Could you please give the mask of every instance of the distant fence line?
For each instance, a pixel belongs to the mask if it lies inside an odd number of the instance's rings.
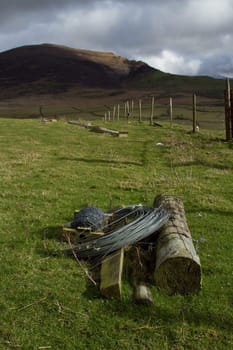
[[[137,119],[140,123],[142,120],[142,105],[143,107],[142,99],[140,99],[136,102],[132,99],[133,100],[128,100],[123,103],[123,107],[119,103],[113,106],[111,110],[106,111],[104,114],[104,120],[105,122],[109,121],[113,121],[117,120],[118,122],[122,117],[128,122],[132,119]],[[198,130],[197,115],[197,109],[196,105],[197,103],[197,99],[195,94],[193,94],[192,105],[192,118],[193,132],[196,132]],[[149,121],[150,125],[153,125],[156,119],[155,110],[155,97],[151,95],[151,101],[149,104],[149,110],[147,118]],[[173,120],[173,99],[171,96],[169,99],[169,104],[167,110],[167,114],[170,121],[170,125],[172,128]],[[136,105],[138,105],[137,112],[136,114]]]

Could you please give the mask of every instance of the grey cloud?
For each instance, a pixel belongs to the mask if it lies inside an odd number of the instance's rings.
[[[10,0],[6,1],[0,0],[1,9],[0,16],[0,51],[25,44],[33,44],[43,42],[51,42],[76,47],[106,51],[111,51],[129,58],[147,57],[158,62],[158,58],[163,59],[163,52],[171,53],[170,65],[174,61],[184,62],[184,69],[189,69],[193,62],[200,61],[200,73],[208,72],[208,74],[216,70],[229,71],[233,72],[233,68],[230,60],[233,44],[233,4],[231,0],[123,0],[42,0],[38,1],[28,0]]]
[[[213,75],[218,77],[222,76],[227,77],[233,77],[233,57],[228,55],[224,56],[222,55],[218,55],[216,56],[212,56],[204,58],[199,70],[199,74]]]

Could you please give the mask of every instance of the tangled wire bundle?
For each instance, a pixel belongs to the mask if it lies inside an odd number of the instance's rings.
[[[121,220],[129,218],[133,221],[115,230],[109,232],[102,236],[87,243],[82,243],[72,247],[72,248],[76,253],[79,258],[88,258],[103,257],[123,247],[129,246],[134,244],[157,232],[165,224],[169,217],[169,213],[162,207],[156,208],[152,208],[140,205],[136,206],[132,206],[117,210],[113,213],[115,217],[117,217],[116,221],[111,222],[111,226]]]

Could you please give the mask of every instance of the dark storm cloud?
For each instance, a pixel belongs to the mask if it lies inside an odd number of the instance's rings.
[[[166,71],[184,74],[195,74],[200,73],[217,74],[233,71],[230,59],[233,45],[233,4],[231,0],[121,0],[42,0],[38,1],[20,0],[10,0],[6,1],[0,0],[1,9],[0,16],[0,51],[27,44],[35,44],[43,42],[50,42],[75,47],[106,51],[111,51],[129,58],[141,59]]]
[[[200,66],[199,72],[202,74],[212,75],[215,70],[217,78],[218,77],[228,77],[233,78],[233,56],[225,55],[226,56],[220,55],[216,56],[212,56],[208,57],[205,58]]]

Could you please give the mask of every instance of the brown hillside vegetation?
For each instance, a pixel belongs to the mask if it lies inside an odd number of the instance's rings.
[[[9,96],[25,93],[35,94],[40,93],[60,93],[68,90],[74,87],[85,88],[118,88],[122,86],[124,79],[137,75],[143,72],[150,72],[155,70],[142,62],[128,60],[112,53],[106,53],[87,50],[75,49],[63,46],[48,44],[34,45],[21,47],[4,52],[0,54],[0,84],[1,90],[6,90]]]
[[[145,118],[150,115],[151,96],[155,96],[157,108],[155,113],[162,116],[167,113],[167,105],[170,97],[174,97],[175,112],[179,118],[186,118],[186,113],[176,107],[185,105],[190,106],[193,93],[198,94],[198,106],[217,106],[216,118],[222,118],[223,94],[225,83],[224,79],[215,79],[210,77],[200,76],[193,77],[176,75],[162,72],[141,61],[130,60],[110,52],[101,52],[72,48],[64,46],[49,44],[43,44],[19,47],[0,53],[0,117],[39,117],[39,106],[43,106],[46,114],[54,116],[67,115],[76,115],[81,118],[85,118],[91,114],[94,117],[103,117],[105,112],[111,110],[115,104],[121,104],[121,112],[126,100],[135,99],[135,106],[138,100],[142,98]],[[158,110],[158,105],[164,106],[163,110]]]

